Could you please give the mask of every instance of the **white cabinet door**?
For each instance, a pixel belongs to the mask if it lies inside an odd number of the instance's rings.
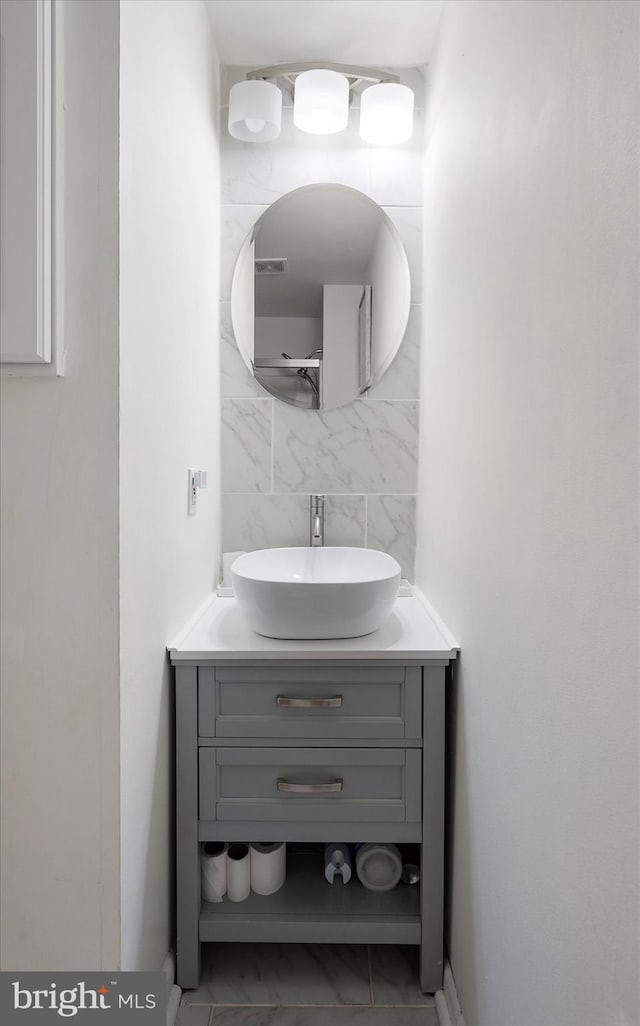
[[[52,19],[51,0],[3,0],[0,5],[1,89],[0,112],[1,129],[0,140],[0,349],[2,362],[13,364],[47,364],[51,362],[51,239],[51,207],[52,164],[51,149],[52,97]]]

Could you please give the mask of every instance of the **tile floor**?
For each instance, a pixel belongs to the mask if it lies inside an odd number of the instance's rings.
[[[420,993],[417,975],[417,947],[403,946],[255,944],[205,944],[202,949],[202,971],[200,987],[183,993],[176,1026],[340,1026],[439,1026],[433,996]]]

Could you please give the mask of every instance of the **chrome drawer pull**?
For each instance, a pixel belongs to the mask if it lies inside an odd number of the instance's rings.
[[[293,708],[309,708],[313,707],[332,708],[337,708],[342,706],[343,702],[343,696],[339,695],[331,697],[322,698],[318,697],[314,698],[292,697],[281,695],[277,695],[276,700],[278,706]]]
[[[342,792],[343,787],[343,780],[340,778],[330,781],[317,783],[306,783],[290,781],[284,778],[278,778],[277,783],[278,791],[297,794],[309,794],[332,793]]]

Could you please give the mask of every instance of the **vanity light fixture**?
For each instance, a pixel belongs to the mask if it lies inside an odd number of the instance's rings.
[[[402,84],[385,82],[372,86],[364,91],[361,97],[360,132],[362,139],[369,143],[392,145],[407,141],[412,136],[414,98],[412,90]]]
[[[244,141],[262,142],[271,141],[279,136],[281,127],[282,93],[277,86],[265,80],[248,79],[234,85],[230,91],[228,128],[231,135]]]
[[[309,133],[320,135],[337,133],[347,127],[349,110],[349,82],[345,75],[332,70],[320,69],[311,69],[298,75],[295,81],[293,121],[297,128]]]
[[[398,75],[374,69],[328,63],[303,62],[298,64],[278,65],[249,72],[245,80],[237,83],[230,90],[228,128],[230,135],[243,141],[260,142],[272,141],[280,135],[283,90],[293,95],[293,122],[302,131],[320,135],[337,133],[347,127],[349,104],[355,95],[361,95],[360,134],[365,142],[382,145],[392,145],[408,140],[412,133],[414,99],[412,90],[401,84]]]

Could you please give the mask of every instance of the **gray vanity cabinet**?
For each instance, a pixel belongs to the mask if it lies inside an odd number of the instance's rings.
[[[444,754],[444,704],[445,660],[415,663],[393,661],[305,662],[217,661],[176,664],[177,890],[177,983],[184,988],[195,988],[199,983],[201,941],[241,941],[420,944],[420,980],[423,991],[432,992],[442,986]],[[287,878],[283,889],[268,897],[251,894],[245,902],[209,904],[200,899],[199,844],[212,841],[287,841]],[[367,891],[354,876],[348,886],[327,884],[322,867],[320,844],[336,840],[352,843],[372,841],[421,844],[421,880],[418,886],[401,885],[383,894]]]

